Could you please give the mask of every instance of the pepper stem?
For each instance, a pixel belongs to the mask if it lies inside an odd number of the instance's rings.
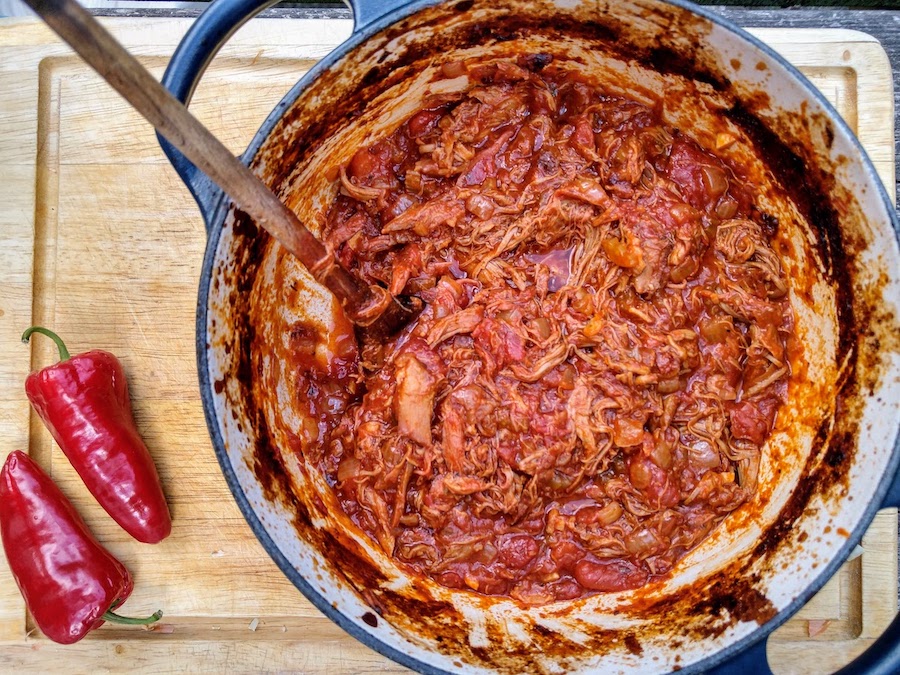
[[[70,359],[70,354],[61,338],[54,332],[46,328],[39,326],[32,326],[25,331],[22,336],[22,341],[26,343],[29,341],[30,336],[34,333],[39,333],[49,337],[56,343],[59,351],[60,361],[64,361]]]
[[[104,621],[121,624],[130,625],[146,625],[154,623],[158,621],[162,618],[163,614],[162,610],[159,610],[150,616],[142,618],[120,616],[108,609],[101,617]]]

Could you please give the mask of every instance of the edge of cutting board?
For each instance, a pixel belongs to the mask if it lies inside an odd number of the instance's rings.
[[[236,670],[286,668],[320,672],[407,672],[361,645],[326,620],[311,622],[302,642],[278,638],[277,616],[263,621],[256,634],[236,629],[236,622],[215,633],[215,618],[176,618],[180,634],[99,632],[75,646],[60,647],[42,638],[24,635],[25,609],[4,560],[0,560],[0,667],[37,671],[59,667],[63,657],[71,670],[82,672],[98,668],[183,670]],[[0,455],[18,447],[27,447],[35,425],[21,391],[21,383],[39,357],[17,344],[18,331],[32,322],[35,215],[40,207],[34,197],[37,126],[37,118],[0,115],[0,166],[4,166],[6,206],[0,213],[0,228],[5,246],[0,247],[0,265],[5,271],[0,290]],[[888,138],[890,142],[878,144],[869,152],[884,183],[892,188],[894,183],[893,114],[892,85],[888,57],[876,39],[864,33],[839,29],[749,29],[752,33],[807,69],[845,67],[855,73],[857,97],[867,103],[854,120],[860,139]],[[786,635],[781,628],[769,642],[768,653],[780,672],[799,672],[812,666],[824,670],[837,667],[859,653],[878,636],[896,611],[897,569],[897,517],[895,509],[881,512],[863,542],[868,553],[850,564],[859,582],[861,615],[856,638],[841,640],[801,640],[796,630]],[[287,58],[321,58],[350,33],[350,20],[256,19],[240,30],[217,58],[246,58],[249,50]],[[0,60],[0,91],[13,93],[16,105],[38,100],[38,70],[45,59],[71,54],[43,24],[31,18],[0,20],[0,49],[30,54],[29,59]],[[140,56],[168,56],[193,20],[161,18],[103,19],[105,24]],[[33,78],[12,89],[3,84],[28,72]],[[309,646],[328,643],[334,649],[311,651]],[[836,45],[853,46],[845,50],[835,59]],[[316,38],[298,43],[299,32]],[[18,236],[6,238],[13,227]]]

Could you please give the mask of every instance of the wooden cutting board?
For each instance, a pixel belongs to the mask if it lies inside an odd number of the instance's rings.
[[[30,19],[0,21],[0,457],[13,449],[25,449],[49,471],[85,517],[95,534],[133,571],[137,589],[122,611],[138,616],[164,608],[164,624],[153,631],[105,626],[74,646],[58,647],[36,632],[4,561],[0,558],[0,671],[96,670],[198,671],[405,672],[348,636],[315,610],[279,572],[247,527],[222,478],[207,435],[198,392],[194,347],[194,313],[205,231],[194,202],[164,158],[149,127],[41,25]],[[18,340],[23,329],[36,322],[53,328],[66,339],[72,352],[101,347],[120,355],[130,379],[137,421],[158,463],[175,522],[171,537],[155,547],[134,542],[97,507],[29,407],[21,384],[29,371],[56,360],[51,343],[38,337],[27,347]],[[777,673],[827,673],[848,661],[881,633],[897,609],[897,512],[880,513],[864,542],[864,551],[769,641],[769,655]],[[300,75],[350,33],[349,21],[258,19],[241,29],[217,58],[198,89],[192,109],[237,153],[243,150],[268,112]],[[873,38],[847,30],[755,30],[805,72],[857,131],[887,186],[894,183],[893,110],[890,68],[885,52]],[[117,19],[104,23],[159,76],[190,21],[178,19]]]

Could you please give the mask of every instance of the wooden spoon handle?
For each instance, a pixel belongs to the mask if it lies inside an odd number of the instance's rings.
[[[390,316],[407,311],[381,287],[366,285],[339,265],[332,254],[269,189],[167,90],[75,0],[24,0],[30,7],[102,77],[173,145],[229,195],[235,204],[300,260],[315,278],[337,296],[349,318],[360,326],[371,326],[387,309]]]

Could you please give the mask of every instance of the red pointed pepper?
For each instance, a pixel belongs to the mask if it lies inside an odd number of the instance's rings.
[[[134,587],[127,569],[97,542],[76,510],[48,475],[26,454],[15,450],[8,457],[0,473],[0,536],[11,569],[28,607],[41,631],[49,638],[61,644],[72,644],[106,621],[136,624],[152,623],[162,616],[161,611],[145,619],[133,619],[112,614],[111,609],[125,601]]]
[[[107,351],[95,350],[71,356],[60,338],[53,332],[41,327],[31,327],[22,336],[26,343],[33,331],[52,337],[58,346],[61,362],[29,375],[25,384],[27,396],[56,441],[91,493],[113,519],[138,541],[157,544],[171,532],[171,519],[154,462],[134,423],[124,370],[116,357]]]

